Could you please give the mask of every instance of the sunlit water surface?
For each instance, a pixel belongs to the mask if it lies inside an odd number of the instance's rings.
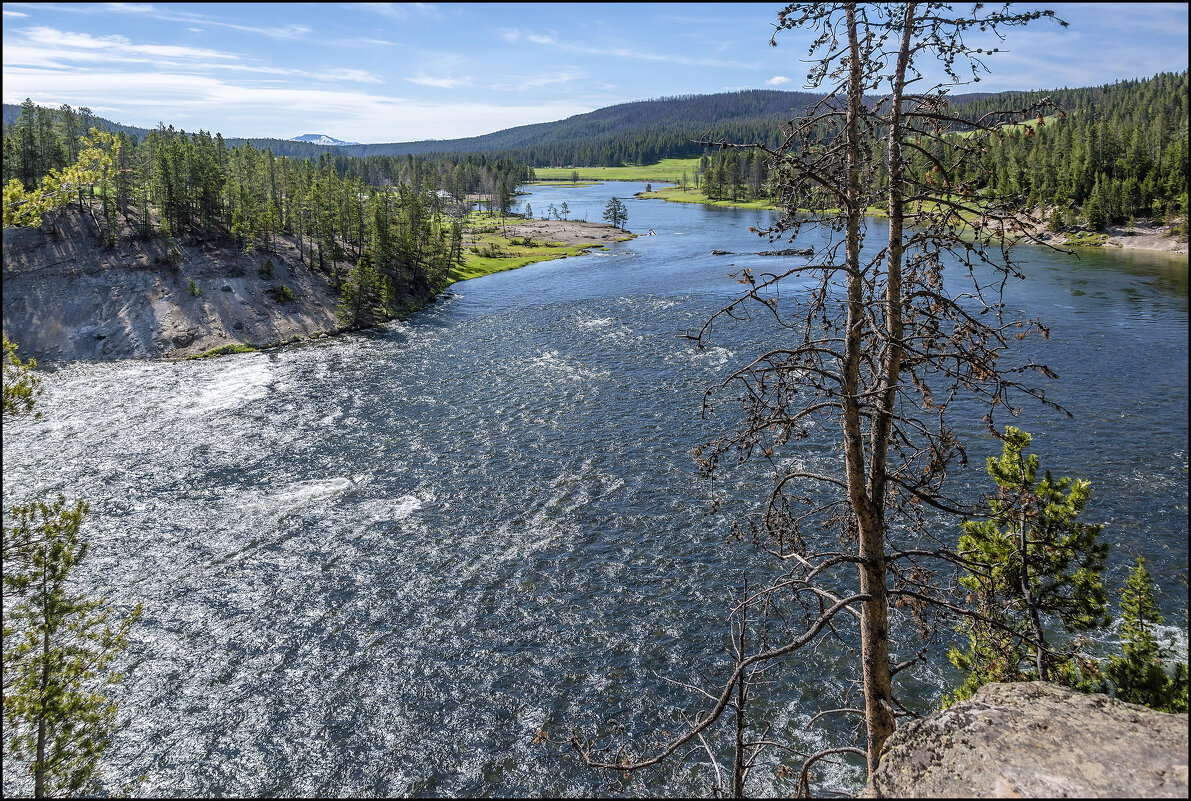
[[[89,501],[92,550],[78,584],[124,607],[144,603],[114,696],[120,703],[119,731],[103,762],[106,790],[141,795],[505,795],[705,792],[711,775],[690,763],[634,775],[619,786],[583,767],[563,744],[572,731],[636,734],[682,726],[672,711],[699,705],[665,678],[711,686],[723,675],[726,608],[747,568],[766,575],[774,566],[727,536],[732,519],[751,508],[766,484],[758,471],[729,471],[714,484],[698,477],[691,451],[733,425],[732,412],[701,418],[702,391],[761,349],[764,327],[725,330],[715,345],[700,351],[678,335],[696,328],[736,292],[733,269],[776,265],[755,255],[712,256],[712,248],[744,253],[775,247],[747,232],[770,215],[632,199],[642,185],[609,184],[581,189],[536,189],[527,199],[539,213],[566,200],[574,217],[597,220],[611,194],[626,200],[631,230],[656,233],[598,252],[465,282],[425,312],[379,330],[267,352],[172,364],[131,362],[48,366],[42,419],[4,426],[4,506],[56,492]],[[1009,304],[1048,323],[1052,340],[1021,347],[1062,375],[1049,392],[1074,413],[1074,420],[1031,406],[1017,423],[1031,432],[1046,467],[1094,482],[1089,519],[1103,522],[1114,548],[1108,584],[1119,589],[1135,554],[1149,559],[1172,634],[1186,642],[1188,380],[1186,259],[1096,250],[1075,258],[1030,249],[1024,285],[1010,287]],[[824,741],[799,730],[844,673],[827,655],[821,663],[797,663],[764,703],[777,734],[810,749]],[[912,681],[920,710],[934,705],[955,677],[940,652]],[[1000,448],[974,424],[968,426],[973,468],[955,479],[974,498],[988,487],[982,461]],[[793,788],[774,778],[777,754],[754,775],[753,793],[786,793]],[[841,766],[825,771],[824,785],[856,788],[857,770]],[[28,788],[6,757],[4,794]],[[556,742],[532,744],[541,728]]]

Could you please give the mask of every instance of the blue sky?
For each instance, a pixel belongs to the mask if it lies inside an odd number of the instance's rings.
[[[88,106],[97,114],[122,123],[152,128],[161,121],[189,130],[204,129],[226,135],[288,138],[305,133],[323,133],[354,142],[391,142],[473,136],[523,124],[556,120],[617,103],[677,95],[766,88],[802,89],[808,35],[784,31],[774,49],[768,43],[780,4],[100,4],[4,3],[3,8],[3,101],[18,104],[28,97],[43,105]],[[1094,85],[1188,68],[1188,8],[1186,4],[1057,4],[1049,5],[1071,25],[1066,30],[1045,20],[1010,32],[1004,52],[989,59],[990,74],[972,88],[984,91]]]

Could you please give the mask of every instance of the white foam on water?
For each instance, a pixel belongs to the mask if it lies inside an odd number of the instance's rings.
[[[374,523],[383,522],[404,521],[423,507],[426,501],[412,494],[408,494],[394,499],[370,499],[357,504],[352,510],[353,518],[361,524],[368,525]]]
[[[295,482],[278,488],[250,494],[245,498],[240,507],[242,521],[252,519],[277,521],[349,491],[358,486],[357,482],[347,477],[332,477],[330,478]]]
[[[708,364],[712,366],[724,366],[735,356],[734,352],[722,346],[713,346],[708,348],[693,351],[693,357],[696,361],[700,361]]]
[[[597,317],[593,318],[580,319],[577,324],[579,328],[586,329],[606,328],[614,323],[610,318],[603,318]]]
[[[556,350],[543,351],[539,356],[529,360],[528,365],[536,371],[580,382],[606,378],[610,373],[605,370],[594,370],[577,363],[572,358],[563,356]]]
[[[259,354],[246,354],[220,358],[218,368],[204,375],[195,376],[183,381],[179,388],[180,412],[187,415],[200,415],[235,409],[266,396],[269,392],[273,377],[272,367],[267,358]]]

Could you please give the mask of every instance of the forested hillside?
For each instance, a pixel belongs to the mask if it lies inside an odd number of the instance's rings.
[[[1071,204],[1077,205],[1084,220],[1093,228],[1138,217],[1185,215],[1187,209],[1188,117],[1188,73],[1165,73],[1146,80],[1123,81],[1104,87],[1047,92],[1067,115],[1044,125],[1016,129],[1008,133],[1002,146],[989,153],[986,163],[989,184],[1000,191],[1023,194],[1032,208],[1049,204],[1066,210],[1065,217],[1072,217]],[[1015,98],[1022,105],[1042,96],[1042,92]],[[986,110],[986,102],[971,103],[973,112]]]
[[[144,138],[83,128],[94,121],[66,106],[55,112],[27,103],[14,123],[3,130],[4,225],[34,223],[46,212],[68,204],[81,209],[93,220],[96,233],[111,246],[134,239],[206,241],[223,248],[271,253],[283,236],[296,244],[301,263],[331,276],[337,288],[342,287],[351,323],[363,325],[390,314],[385,301],[397,294],[430,295],[444,287],[450,267],[462,261],[462,217],[471,206],[463,200],[468,193],[492,193],[506,208],[515,186],[529,176],[525,166],[481,154],[429,159],[414,156],[358,158],[325,154],[316,160],[280,157],[248,144],[236,147],[203,131],[190,134],[167,128],[149,131]]]
[[[1023,207],[1048,211],[1052,229],[1058,230],[1081,223],[1095,229],[1141,217],[1185,221],[1188,202],[1188,74],[1163,73],[1147,80],[1124,81],[1101,87],[1030,93],[1007,93],[956,97],[951,105],[958,114],[972,121],[998,109],[1025,108],[1048,96],[1057,105],[1057,113],[1017,125],[1006,124],[998,144],[983,155],[977,169],[978,185],[1003,197],[1021,197]],[[765,200],[770,192],[764,163],[750,150],[725,149],[707,154],[692,179],[710,199]],[[945,146],[932,145],[933,154],[946,162]],[[952,142],[958,144],[966,132],[960,128],[951,132]],[[725,137],[726,141],[745,142],[749,139]]]
[[[765,90],[657,99],[616,105],[559,121],[515,127],[476,137],[396,143],[331,146],[269,138],[227,139],[228,146],[239,146],[249,141],[260,149],[268,148],[277,156],[316,158],[325,153],[347,156],[393,156],[506,151],[517,159],[539,166],[555,164],[618,165],[626,162],[648,163],[661,158],[698,155],[702,149],[692,141],[705,134],[775,143],[780,133],[780,123],[816,97],[808,93]],[[150,130],[121,125],[90,115],[92,125],[143,137]],[[21,106],[4,105],[4,124],[9,126],[19,117]]]

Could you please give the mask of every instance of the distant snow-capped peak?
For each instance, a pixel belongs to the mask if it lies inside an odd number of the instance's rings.
[[[339,140],[324,134],[304,134],[291,139],[291,141],[298,141],[328,146],[338,146],[355,145],[360,143]]]

